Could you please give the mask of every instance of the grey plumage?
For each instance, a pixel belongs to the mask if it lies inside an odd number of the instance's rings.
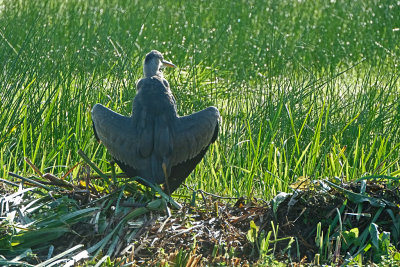
[[[210,107],[191,115],[180,117],[177,114],[175,100],[167,82],[162,76],[162,66],[174,66],[171,62],[165,61],[158,51],[153,50],[146,57],[144,64],[144,78],[137,83],[137,94],[133,101],[132,115],[128,117],[116,113],[100,104],[96,104],[92,110],[92,119],[96,137],[103,143],[124,172],[131,176],[139,176],[153,183],[162,184],[166,183],[167,187],[165,191],[172,194],[202,159],[210,144],[216,140],[218,133],[219,112],[217,108]],[[166,170],[164,174],[163,164]]]

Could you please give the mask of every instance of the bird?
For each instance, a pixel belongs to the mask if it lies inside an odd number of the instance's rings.
[[[144,185],[154,184],[163,185],[163,191],[170,196],[186,179],[205,155],[210,145],[217,140],[219,129],[219,124],[221,119],[219,111],[216,107],[212,106],[187,116],[178,116],[176,101],[172,93],[168,82],[163,75],[163,68],[168,67],[176,67],[174,64],[164,59],[162,54],[158,50],[153,50],[146,55],[143,65],[143,78],[136,83],[136,95],[133,100],[131,116],[123,116],[98,103],[94,105],[91,112],[94,134],[97,140],[103,144],[124,173],[131,177],[141,177]]]

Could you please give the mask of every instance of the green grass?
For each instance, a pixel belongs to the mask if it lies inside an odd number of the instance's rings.
[[[130,113],[136,82],[142,75],[143,56],[153,48],[180,67],[173,71],[167,69],[166,76],[177,99],[179,114],[185,115],[213,104],[220,109],[223,119],[219,138],[206,157],[187,180],[187,185],[224,195],[271,198],[279,191],[288,191],[288,186],[300,176],[340,178],[351,180],[367,175],[386,175],[397,176],[400,172],[400,98],[399,94],[400,32],[400,5],[397,1],[244,1],[99,1],[17,1],[3,0],[0,4],[0,177],[7,177],[7,172],[33,173],[23,159],[27,157],[43,171],[61,174],[80,160],[77,151],[81,148],[103,171],[109,171],[107,150],[95,141],[91,127],[90,109],[96,103],[101,103],[125,115]]]

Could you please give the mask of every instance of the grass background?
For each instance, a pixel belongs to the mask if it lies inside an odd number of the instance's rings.
[[[0,177],[7,177],[7,172],[12,171],[28,175],[33,173],[23,159],[27,157],[43,171],[62,175],[80,159],[76,152],[80,147],[105,171],[109,171],[109,156],[104,147],[95,141],[91,127],[90,110],[95,103],[101,103],[124,115],[130,114],[136,81],[142,76],[142,62],[146,53],[153,49],[161,51],[167,59],[179,66],[177,70],[166,70],[166,77],[177,100],[179,114],[185,115],[211,105],[219,107],[223,118],[219,140],[187,180],[187,184],[196,188],[231,196],[256,196],[269,199],[279,191],[289,191],[288,186],[303,175],[313,179],[337,177],[350,180],[369,175],[398,175],[400,171],[399,159],[400,133],[399,69],[400,53],[400,1],[200,1],[53,1],[2,0],[0,6]]]

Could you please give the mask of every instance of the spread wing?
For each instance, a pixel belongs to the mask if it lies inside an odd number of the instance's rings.
[[[139,176],[151,182],[160,184],[166,182],[162,167],[165,163],[171,193],[180,185],[202,159],[210,144],[215,141],[218,133],[219,112],[217,108],[210,107],[194,114],[182,117],[177,117],[174,99],[167,86],[160,78],[147,78],[138,83],[138,92],[134,100],[132,117],[126,117],[114,112],[100,104],[94,106],[92,112],[92,118],[96,137],[102,141],[124,172],[131,176]]]
[[[197,164],[201,161],[208,149],[209,145],[215,141],[218,135],[219,113],[215,107],[210,107],[206,109],[188,116],[177,118],[176,125],[174,130],[173,147],[173,151],[170,157],[170,173],[168,179],[168,187],[164,189],[170,194],[175,191],[183,182],[189,174],[193,171]]]
[[[140,155],[140,134],[138,130],[134,125],[134,121],[129,117],[123,116],[107,108],[100,104],[96,104],[92,110],[92,118],[95,134],[107,148],[110,153],[116,160],[136,169],[140,169],[145,166],[146,162],[145,158]]]
[[[178,118],[175,128],[174,143],[174,150],[171,159],[171,165],[174,166],[187,161],[196,157],[215,140],[216,136],[215,132],[217,131],[220,115],[218,109],[214,107],[210,107],[196,113],[186,116]]]

